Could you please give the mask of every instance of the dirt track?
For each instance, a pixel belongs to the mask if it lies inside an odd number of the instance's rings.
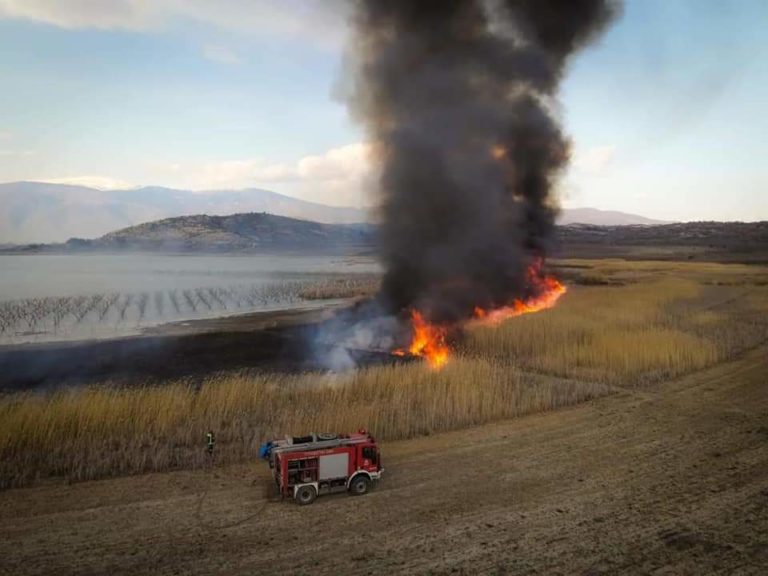
[[[212,472],[183,472],[85,483],[68,487],[56,484],[0,493],[0,572],[11,574],[251,574],[270,573],[315,574],[461,573],[468,574],[768,574],[768,350],[761,349],[731,363],[641,392],[626,392],[579,407],[464,431],[384,445],[386,477],[373,493],[359,499],[343,495],[321,498],[309,508],[265,500],[266,474],[262,463]]]

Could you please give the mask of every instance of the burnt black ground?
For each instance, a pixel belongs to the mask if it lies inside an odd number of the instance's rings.
[[[5,392],[105,382],[128,385],[166,382],[170,379],[184,379],[194,384],[215,373],[234,370],[255,370],[279,372],[297,372],[326,369],[318,360],[323,355],[323,346],[307,349],[312,335],[329,311],[311,310],[253,314],[241,316],[171,325],[156,330],[150,334],[105,340],[54,343],[0,347],[0,392]],[[403,361],[384,352],[349,350],[351,357],[359,364],[372,364],[399,362]]]

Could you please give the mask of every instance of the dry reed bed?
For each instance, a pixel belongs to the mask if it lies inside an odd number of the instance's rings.
[[[325,376],[221,376],[206,382],[198,392],[182,383],[137,389],[95,388],[62,391],[48,396],[18,395],[0,403],[0,482],[3,486],[24,485],[39,477],[60,476],[76,480],[204,465],[203,438],[209,428],[216,431],[219,442],[216,459],[219,464],[255,458],[261,441],[290,432],[354,430],[364,425],[382,439],[398,439],[464,427],[573,404],[608,393],[607,387],[599,384],[547,379],[521,373],[497,361],[457,358],[443,371],[435,373],[422,364],[368,368],[347,375]]]
[[[208,428],[218,435],[217,463],[236,462],[254,458],[260,442],[266,438],[310,431],[349,431],[365,425],[382,439],[397,439],[464,427],[573,404],[607,393],[612,385],[634,385],[656,381],[715,363],[768,340],[768,291],[765,268],[732,266],[605,261],[580,264],[591,278],[606,278],[607,283],[573,287],[556,309],[520,317],[493,328],[482,327],[469,330],[460,354],[441,372],[433,372],[421,364],[368,368],[344,375],[261,376],[229,374],[210,379],[198,391],[181,382],[164,386],[126,389],[105,387],[9,396],[0,401],[0,486],[24,485],[40,477],[61,476],[74,480],[199,466],[206,462],[201,443]]]
[[[561,305],[543,314],[524,316],[495,327],[478,327],[469,331],[462,347],[467,355],[482,354],[502,360],[506,359],[525,369],[567,378],[575,378],[622,386],[650,383],[702,368],[724,360],[768,340],[768,289],[756,282],[747,282],[738,286],[714,286],[703,284],[697,276],[712,273],[711,265],[686,267],[672,264],[647,276],[641,274],[648,264],[633,267],[625,263],[624,279],[631,277],[634,283],[618,288],[613,286],[573,287]],[[731,267],[719,266],[715,270],[721,273]]]

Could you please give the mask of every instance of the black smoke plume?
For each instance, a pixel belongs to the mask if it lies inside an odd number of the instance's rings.
[[[412,307],[421,311],[433,322],[450,323],[470,317],[475,306],[490,308],[509,304],[513,298],[532,296],[525,272],[533,261],[546,256],[557,210],[552,193],[554,181],[568,161],[569,145],[554,114],[554,97],[570,55],[594,38],[616,11],[610,0],[361,0],[353,2],[354,39],[351,45],[349,109],[366,128],[381,170],[381,255],[386,269],[381,297],[385,309],[395,314]]]

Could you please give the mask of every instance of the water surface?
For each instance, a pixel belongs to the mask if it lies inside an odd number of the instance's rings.
[[[90,254],[86,255],[0,255],[0,344],[95,338],[132,334],[144,328],[171,321],[215,317],[264,310],[289,309],[305,305],[307,289],[354,281],[379,273],[380,267],[373,259],[361,257],[271,254],[241,255]]]

